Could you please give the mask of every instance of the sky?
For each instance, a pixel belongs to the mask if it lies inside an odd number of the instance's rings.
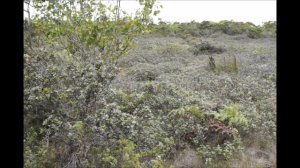
[[[181,0],[157,0],[157,4],[164,6],[160,11],[160,14],[156,17],[154,17],[154,22],[158,23],[160,18],[165,22],[186,22],[195,21],[200,22],[205,20],[217,22],[223,20],[229,20],[247,22],[251,22],[257,25],[261,25],[263,22],[272,21],[276,21],[276,0],[251,0],[253,1],[239,0],[230,1],[228,0],[219,0],[221,1],[212,0],[208,1],[200,0],[196,1],[196,0],[185,1]],[[121,0],[121,8],[127,12],[134,14],[134,11],[139,8],[138,2],[133,0]]]
[[[201,22],[205,20],[217,22],[223,20],[228,20],[241,21],[245,22],[249,21],[255,24],[259,25],[267,21],[276,21],[276,0],[270,1],[224,1],[195,1],[172,1],[168,1],[158,1],[159,4],[163,5],[161,12],[158,17],[154,18],[154,22],[158,23],[158,18],[162,18],[163,21],[174,22],[189,22],[193,20]],[[138,3],[134,1],[121,1],[121,8],[128,12],[132,12],[138,7]]]

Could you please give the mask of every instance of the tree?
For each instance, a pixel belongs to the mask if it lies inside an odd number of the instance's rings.
[[[32,51],[25,51],[24,82],[24,126],[25,130],[24,147],[25,167],[101,167],[105,164],[114,165],[116,161],[113,157],[105,156],[110,153],[106,151],[107,146],[114,151],[115,138],[107,137],[108,134],[113,135],[118,134],[117,130],[107,127],[99,132],[99,126],[110,125],[119,119],[119,113],[112,114],[108,105],[111,97],[115,96],[115,92],[110,90],[109,84],[116,75],[117,69],[116,63],[119,58],[126,55],[133,43],[133,39],[141,33],[146,32],[151,21],[151,15],[153,11],[154,0],[139,0],[142,8],[133,19],[120,9],[120,0],[116,0],[117,6],[106,6],[98,0],[46,0],[27,1],[37,11],[37,15],[31,17],[28,9],[30,29],[23,29],[34,40],[24,41],[32,47]],[[100,118],[102,114],[116,115],[114,120],[104,120]],[[39,45],[30,45],[32,42]]]
[[[81,51],[81,53],[86,55],[91,48],[98,48],[101,54],[100,58],[106,62],[116,63],[116,60],[125,55],[128,51],[133,42],[134,37],[141,33],[147,31],[147,27],[151,22],[151,15],[157,15],[159,11],[154,11],[153,8],[155,0],[139,0],[139,2],[142,7],[141,11],[137,11],[137,15],[133,18],[126,14],[126,12],[121,10],[120,5],[120,0],[116,0],[117,4],[113,7],[104,5],[101,1],[95,0],[86,1],[82,0],[49,0],[45,2],[38,0],[34,0],[33,5],[39,14],[35,16],[34,22],[40,26],[44,27],[47,31],[47,38],[46,40],[48,44],[58,44],[64,46],[72,55],[76,51]],[[67,37],[67,43],[62,43],[62,37]],[[121,11],[124,15],[120,18]],[[47,21],[42,23],[42,19]]]
[[[28,0],[24,0],[24,2],[27,6],[27,9],[24,9],[25,13],[26,11],[28,15],[27,14],[28,20],[27,25],[26,25],[28,30],[29,38],[29,46],[31,50],[32,48],[32,37],[31,22],[31,17],[29,8],[30,6],[30,2],[32,1]]]

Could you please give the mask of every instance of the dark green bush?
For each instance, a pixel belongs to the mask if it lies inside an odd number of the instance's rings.
[[[255,39],[263,37],[263,30],[260,28],[250,28],[252,29],[248,29],[247,36],[250,38]]]
[[[268,21],[270,22],[265,22],[262,27],[264,31],[265,36],[272,37],[276,37],[276,33],[277,27],[276,21]]]
[[[224,33],[225,34],[231,35],[246,34],[251,38],[261,38],[266,37],[262,34],[268,34],[268,36],[273,36],[273,38],[276,33],[276,23],[272,22],[267,22],[261,27],[257,26],[250,22],[240,22],[228,21],[224,20],[217,23],[206,21],[199,23],[193,21],[188,23],[180,23],[168,24],[163,22],[157,25],[154,25],[154,31],[152,32],[165,36],[175,36],[180,37],[185,39],[189,36],[193,37],[206,36],[212,35],[214,33],[220,31]],[[262,32],[265,31],[265,33]]]
[[[254,26],[253,24],[249,23],[238,22],[230,21],[222,21],[218,23],[214,26],[215,30],[217,30],[221,31],[226,34],[230,35],[234,35],[241,34],[245,33],[247,30],[248,29]]]
[[[214,46],[207,42],[202,42],[195,44],[193,47],[192,51],[194,55],[206,54],[210,54],[215,53],[220,54],[226,51],[224,48]]]

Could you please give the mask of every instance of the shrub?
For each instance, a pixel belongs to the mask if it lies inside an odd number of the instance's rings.
[[[233,73],[238,73],[239,69],[236,58],[236,56],[233,56],[233,59],[229,61],[226,61],[225,57],[223,57],[223,61],[219,61],[218,65],[217,63],[216,66],[216,72],[219,73],[222,71],[224,72]]]
[[[240,106],[236,104],[232,104],[232,105],[227,106],[222,110],[218,113],[216,113],[216,118],[223,122],[228,123],[228,124],[240,129],[246,129],[248,126],[248,121],[241,112],[240,109],[241,108]]]
[[[183,48],[179,45],[175,43],[168,43],[165,47],[159,48],[157,49],[158,53],[166,55],[173,56],[182,52]]]
[[[221,160],[225,160],[227,161],[232,158],[232,156],[236,153],[241,152],[242,148],[241,149],[241,144],[240,139],[237,139],[233,142],[227,142],[222,145],[213,146],[209,145],[200,145],[200,147],[196,149],[198,154],[202,159],[204,164],[208,167],[214,167],[215,164],[213,163],[218,163],[223,161]]]
[[[164,36],[176,36],[185,39],[189,38],[187,37],[207,36],[211,35],[216,32],[220,31],[224,33],[225,34],[231,35],[246,34],[251,38],[259,38],[264,37],[262,34],[261,30],[264,29],[267,33],[268,34],[276,34],[274,27],[277,23],[270,22],[266,22],[262,29],[258,26],[257,26],[250,22],[240,22],[228,21],[224,20],[217,23],[206,21],[204,21],[200,23],[198,23],[194,21],[187,23],[174,24],[166,23],[159,23],[159,25],[155,25],[154,27],[155,29],[154,33]]]
[[[208,131],[206,131],[206,137],[205,142],[210,144],[211,145],[215,145],[224,144],[224,143],[229,141],[229,142],[234,140],[234,128],[231,126],[219,120],[214,118],[210,118],[209,120],[208,127]]]
[[[207,42],[202,42],[195,44],[193,47],[192,51],[194,55],[207,54],[217,53],[218,54],[222,53],[226,51],[224,48],[216,47],[212,45]]]
[[[202,61],[200,57],[196,60],[192,54],[181,52],[185,50],[175,38],[166,38],[159,42],[159,38],[154,38],[153,43],[150,47],[138,48],[142,50],[129,60],[131,66],[124,67],[119,75],[117,66],[104,61],[100,61],[98,56],[102,53],[90,48],[69,53],[57,46],[45,46],[39,49],[31,50],[25,55],[24,82],[24,125],[25,129],[24,148],[25,167],[158,167],[163,167],[163,163],[172,158],[177,150],[188,148],[199,149],[199,153],[206,162],[230,159],[233,153],[239,149],[239,136],[254,132],[276,138],[276,120],[274,100],[267,97],[274,98],[273,92],[275,87],[275,82],[268,79],[258,80],[250,75],[255,71],[246,72],[251,74],[244,78],[229,74],[216,75],[202,70]],[[177,24],[176,34],[185,33],[189,36],[192,32],[181,30],[185,26],[189,26],[198,31],[193,35],[198,35],[202,28],[209,28],[214,27],[215,23],[191,24]],[[117,76],[119,80],[113,81],[122,85],[123,76],[127,77],[134,86],[127,90],[119,88],[110,84]],[[237,62],[223,64],[224,71],[229,72],[238,71]],[[220,110],[223,104],[229,104],[233,102],[243,103],[243,111],[233,105]],[[217,53],[212,45],[207,47],[198,53]],[[257,63],[254,70],[265,75],[258,66],[265,66]],[[220,111],[215,116],[209,117],[212,111]],[[150,62],[153,64],[135,64],[138,62]],[[179,53],[181,57],[170,57]],[[265,141],[260,146],[266,148]],[[161,46],[160,50],[156,50],[157,46]],[[146,46],[149,41],[144,40]],[[220,67],[216,63],[216,70]],[[245,55],[245,61],[249,58]]]
[[[198,145],[203,142],[204,138],[204,129],[205,131],[204,124],[205,121],[204,116],[206,114],[199,110],[199,107],[195,105],[189,105],[191,106],[186,106],[171,111],[168,116],[169,120],[169,121],[172,126],[173,127],[169,126],[169,131],[173,132],[173,136],[180,147],[182,147],[187,144],[194,145]]]
[[[276,37],[276,32],[277,26],[276,21],[272,22],[273,21],[268,21],[270,22],[265,22],[262,27],[264,31],[263,34],[264,34],[268,37],[274,37],[272,38]]]
[[[200,35],[204,36],[208,36],[212,34],[213,32],[214,34],[214,28],[213,30],[214,24],[215,23],[208,21],[205,21],[201,22],[199,25],[198,23],[198,27],[200,30]]]
[[[251,29],[256,27],[255,25],[249,22],[246,23],[242,22],[225,21],[221,21],[214,26],[215,30],[219,30],[226,34],[230,35],[234,35],[246,33],[248,29]]]
[[[136,81],[153,81],[157,78],[159,74],[155,65],[149,64],[143,63],[145,64],[138,64],[138,65],[131,68],[132,69],[128,74],[132,76],[133,76]]]
[[[270,98],[266,98],[265,100],[260,101],[256,103],[256,107],[252,110],[254,111],[246,116],[249,118],[249,131],[252,133],[259,134],[263,135],[265,139],[274,139],[276,136],[276,128],[277,130],[276,123],[276,107],[274,97]]]
[[[159,159],[157,160],[153,160],[153,164],[152,168],[164,168],[163,163],[163,161]]]
[[[227,21],[222,21],[220,22],[216,25],[216,29],[219,30],[220,30],[224,33],[230,35],[234,35],[243,33],[243,31],[244,31],[239,22]]]
[[[247,34],[248,37],[250,38],[255,39],[263,37],[263,30],[260,28],[250,28],[252,29],[248,29]]]
[[[209,66],[212,71],[215,71],[216,67],[215,61],[213,57],[211,55],[209,58]]]
[[[120,161],[118,165],[118,167],[131,168],[139,168],[140,166],[139,157],[141,156],[135,152],[135,144],[130,141],[126,139],[122,139],[120,140],[119,141],[119,146],[117,152],[117,156],[118,154],[119,158],[118,160]]]

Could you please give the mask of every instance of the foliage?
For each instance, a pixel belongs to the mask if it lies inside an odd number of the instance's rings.
[[[140,167],[139,158],[139,154],[136,154],[134,150],[135,150],[135,144],[128,140],[124,139],[125,140],[121,139],[123,140],[119,140],[119,143],[118,156],[119,154],[121,158],[119,160],[123,161],[119,164],[121,166],[119,167],[130,168],[138,168]]]
[[[223,160],[227,160],[231,159],[234,154],[240,152],[241,152],[242,148],[240,146],[240,140],[236,140],[236,141],[231,143],[229,142],[224,143],[221,147],[221,145],[214,146],[206,145],[201,145],[197,150],[197,151],[199,155],[203,160],[206,166],[210,167],[214,167],[214,163],[217,161],[219,162]]]
[[[273,97],[274,81],[263,78],[237,77],[253,72],[248,69],[251,65],[241,67],[239,75],[206,73],[202,68],[202,57],[195,55],[217,53],[221,55],[226,50],[204,42],[194,46],[196,54],[194,55],[186,50],[188,45],[182,38],[192,36],[196,40],[198,36],[204,37],[221,30],[231,34],[244,33],[248,28],[238,24],[227,22],[220,24],[211,22],[174,24],[159,24],[161,28],[151,25],[151,16],[158,13],[153,10],[154,4],[153,0],[139,1],[143,8],[134,19],[125,14],[118,17],[118,7],[106,7],[99,1],[70,1],[61,0],[45,2],[34,1],[34,7],[41,13],[34,18],[32,23],[24,22],[25,29],[24,82],[24,163],[25,167],[141,167],[164,167],[166,162],[174,156],[176,151],[191,147],[198,150],[199,154],[208,165],[210,161],[229,160],[241,147],[241,138],[255,132],[275,138],[276,126],[274,100],[267,97]],[[131,52],[137,57],[124,58],[139,34],[148,32],[153,28],[159,35],[159,31],[175,37],[156,38],[152,45],[148,45],[146,36],[139,36],[149,47],[136,47],[140,52]],[[235,104],[220,109],[219,104],[224,105],[237,102],[243,105],[242,111]],[[29,24],[32,29],[33,43],[32,48],[29,47]],[[217,124],[221,132],[211,129]],[[225,139],[224,131],[233,136]],[[81,3],[81,9],[74,9],[77,3]],[[99,12],[98,18],[93,18],[93,12]],[[274,26],[266,25],[264,29],[274,29]],[[129,79],[133,86],[124,85]],[[272,68],[269,73],[261,72],[267,76],[273,73]],[[219,38],[232,38],[226,35]],[[257,71],[263,70],[260,66]],[[247,23],[248,26],[256,26]],[[138,40],[137,45],[141,45]]]
[[[264,139],[267,140],[274,139],[275,136],[276,138],[276,128],[277,130],[276,121],[276,109],[275,102],[274,98],[272,99],[266,99],[257,104],[258,105],[254,108],[252,113],[248,115],[249,121],[249,129],[258,134],[264,135]]]
[[[139,3],[143,7],[141,11],[137,11],[138,15],[133,19],[129,15],[125,15],[121,18],[119,18],[119,12],[126,13],[117,6],[113,7],[107,7],[102,3],[94,0],[87,2],[80,0],[73,0],[69,1],[63,0],[58,1],[48,1],[48,3],[43,3],[39,1],[34,1],[34,6],[38,13],[33,21],[34,25],[37,25],[38,29],[41,29],[46,38],[42,40],[46,43],[42,43],[54,46],[59,44],[67,48],[67,51],[72,54],[77,51],[82,51],[84,55],[90,47],[98,48],[101,60],[109,61],[113,63],[116,62],[119,57],[126,55],[132,45],[134,37],[141,33],[145,32],[151,20],[150,15],[153,13],[158,14],[158,11],[152,11],[155,0],[140,0]],[[67,40],[61,38],[66,36]],[[80,9],[79,9],[75,6],[80,6]]]
[[[202,37],[203,41],[207,41],[215,46],[224,46],[228,52],[213,55],[217,65],[225,65],[228,67],[234,63],[232,55],[238,57],[238,73],[222,73],[218,74],[214,73],[209,73],[205,70],[208,60],[207,56],[195,56],[190,52],[185,51],[173,57],[161,54],[157,54],[156,48],[163,47],[171,41],[176,44],[180,44],[183,46],[190,44],[186,41],[178,37],[168,37],[144,36],[137,39],[138,46],[132,50],[132,53],[122,61],[122,68],[125,73],[121,75],[114,81],[113,86],[123,91],[124,95],[128,95],[123,97],[130,102],[122,111],[135,111],[137,97],[143,98],[146,106],[140,106],[144,114],[155,114],[153,125],[155,125],[153,133],[160,132],[160,137],[168,137],[173,145],[165,145],[170,143],[163,143],[164,149],[168,154],[168,162],[172,159],[181,160],[189,160],[177,153],[187,148],[196,149],[202,145],[209,146],[213,149],[219,145],[222,150],[225,149],[224,143],[232,144],[236,142],[239,137],[243,143],[238,143],[234,150],[228,146],[228,151],[232,151],[233,154],[228,154],[229,161],[224,158],[226,151],[223,155],[216,152],[210,155],[203,156],[203,162],[205,162],[205,158],[213,158],[211,167],[240,167],[234,165],[240,161],[234,158],[243,154],[254,149],[251,144],[256,142],[260,144],[255,148],[262,146],[266,153],[269,153],[269,146],[264,145],[266,142],[271,144],[275,141],[268,140],[276,137],[276,108],[275,103],[276,96],[275,92],[276,88],[275,82],[267,77],[271,76],[275,78],[274,74],[276,69],[274,62],[276,57],[275,39],[262,39],[252,40],[248,39],[246,35],[234,36],[230,36],[217,33],[215,37]],[[219,121],[220,132],[209,132],[210,126],[207,115],[224,111],[226,107],[236,103],[241,106],[237,115],[232,115],[238,118],[245,117],[248,122],[248,127],[241,126],[242,124],[231,125],[227,122]],[[154,81],[138,81],[126,72],[138,71],[146,66],[145,71],[153,71],[157,76]],[[186,109],[198,109],[202,117],[198,118]],[[239,136],[227,138],[222,133],[234,133],[236,129]],[[264,137],[269,137],[263,142],[258,142],[258,134]],[[247,148],[241,153],[235,153],[239,147]],[[140,140],[149,144],[151,138],[145,138]],[[174,96],[173,100],[160,103],[167,99]],[[154,155],[154,153],[161,155],[161,152],[145,152]],[[253,162],[258,162],[259,158],[253,158]],[[226,64],[223,64],[223,57],[226,57]],[[255,56],[253,53],[254,49],[258,51]],[[147,128],[149,137],[151,133],[149,128]],[[174,102],[171,107],[168,102]],[[171,72],[172,68],[179,69]],[[235,37],[244,37],[239,40]],[[159,92],[159,87],[164,86]],[[176,91],[176,97],[172,92]],[[169,134],[161,134],[166,131]],[[162,157],[165,162],[166,158]],[[156,121],[161,117],[160,121]],[[213,118],[218,121],[218,118]],[[134,96],[136,92],[138,95]]]
[[[139,1],[143,8],[134,19],[126,15],[121,19],[115,12],[119,8],[105,7],[101,2],[91,1],[49,1],[44,3],[40,1],[34,1],[33,5],[39,14],[35,16],[32,22],[34,41],[33,50],[26,49],[24,90],[25,138],[25,167],[99,167],[99,164],[114,166],[122,160],[127,167],[132,167],[132,163],[137,166],[138,162],[135,155],[131,155],[132,145],[129,144],[129,159],[107,156],[102,151],[108,145],[115,145],[115,137],[109,137],[118,135],[117,131],[111,127],[121,116],[124,120],[115,125],[125,133],[121,136],[129,137],[125,130],[134,126],[134,116],[124,114],[113,105],[113,101],[114,93],[109,87],[110,83],[116,75],[118,70],[115,64],[118,58],[125,55],[130,48],[134,37],[141,33],[147,31],[147,26],[151,20],[150,15],[154,12],[152,8],[154,4],[153,0]],[[25,32],[28,33],[28,24],[25,20]],[[99,12],[98,18],[92,18],[95,12]],[[80,3],[80,10],[74,8]],[[112,120],[106,120],[109,113]],[[110,13],[118,19],[109,17]],[[128,150],[125,144],[124,151]],[[115,113],[111,114],[112,109]]]
[[[226,34],[231,35],[241,34],[247,30],[247,28],[253,26],[246,23],[239,22],[227,21],[221,21],[217,26],[217,30],[221,30],[222,32]]]
[[[228,58],[226,61],[226,57],[223,57],[223,59],[221,62],[220,60],[218,64],[216,64],[216,72],[219,73],[223,71],[223,72],[232,73],[238,73],[239,69],[236,58],[236,56],[233,56],[231,60],[228,61]]]
[[[160,34],[164,36],[173,35],[171,34],[176,35],[180,30],[180,29],[178,25],[179,24],[169,24],[162,22],[158,23],[160,24],[154,26],[154,28],[153,33]]]
[[[183,49],[183,47],[175,43],[168,43],[165,47],[159,48],[158,47],[158,52],[165,55],[172,55],[170,56],[175,55],[181,53]]]
[[[218,54],[222,53],[226,51],[224,48],[216,47],[207,42],[203,41],[205,42],[202,42],[198,43],[193,46],[193,50],[192,51],[194,55],[207,54],[217,53]]]
[[[216,118],[217,118],[222,121],[234,126],[234,127],[239,128],[247,128],[248,126],[248,121],[243,115],[240,111],[240,106],[236,104],[231,105],[225,107],[225,108],[218,113],[216,114]]]
[[[153,163],[153,167],[151,168],[164,168],[163,165],[163,164],[162,160],[154,160]]]
[[[248,29],[247,35],[250,39],[251,38],[255,39],[263,37],[263,33],[262,35],[263,30],[259,28],[250,28],[252,29]]]
[[[276,37],[276,33],[277,25],[276,21],[268,21],[270,22],[265,22],[262,27],[264,31],[263,34],[264,32],[265,36],[274,37]]]
[[[276,22],[265,22],[263,26],[257,26],[252,23],[248,22],[238,22],[223,20],[224,21],[216,22],[204,21],[200,23],[193,21],[186,23],[172,23],[174,24],[169,23],[161,22],[157,25],[154,26],[153,34],[159,34],[163,36],[173,36],[180,37],[186,39],[190,36],[193,37],[204,37],[213,35],[214,33],[221,32],[225,34],[231,35],[246,34],[250,38],[276,37]]]
[[[157,73],[157,71],[154,65],[150,64],[147,64],[143,63],[145,64],[140,64],[131,68],[134,70],[129,71],[128,74],[129,75],[133,76],[134,79],[138,81],[153,81],[158,77],[159,73]]]

